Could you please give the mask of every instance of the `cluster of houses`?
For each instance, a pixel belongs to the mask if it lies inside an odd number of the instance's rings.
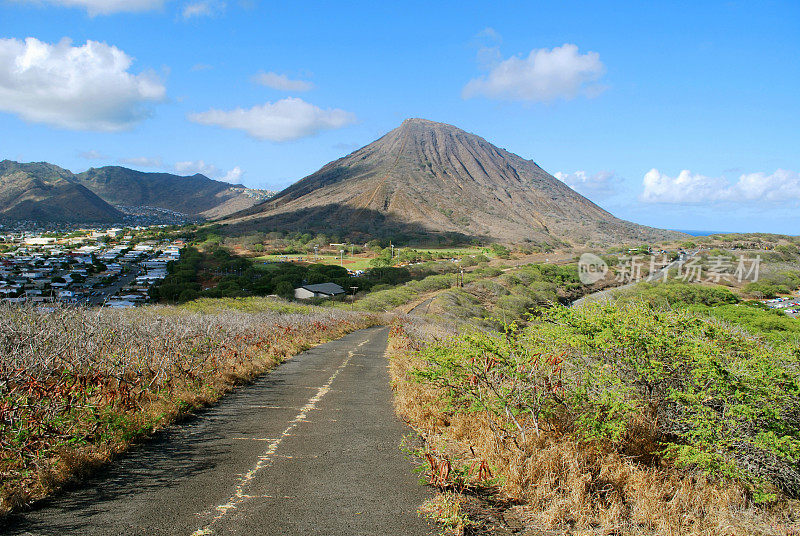
[[[76,238],[61,238],[38,235],[0,235],[0,241],[6,246],[7,252],[0,254],[0,302],[19,304],[29,303],[40,305],[56,302],[114,307],[132,307],[148,300],[150,287],[166,277],[168,262],[178,259],[183,245],[182,241],[151,241],[135,243],[132,236],[122,236],[119,228],[88,233]]]
[[[786,314],[793,317],[800,315],[800,297],[780,297],[772,299],[766,300],[764,302],[769,308],[774,309],[781,310]]]

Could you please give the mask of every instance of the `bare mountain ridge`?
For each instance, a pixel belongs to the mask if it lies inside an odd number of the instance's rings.
[[[117,166],[108,166],[100,168],[92,168],[75,176],[76,180],[97,194],[111,205],[138,206],[148,206],[171,210],[191,216],[210,218],[222,217],[247,208],[269,197],[269,193],[211,179],[201,174],[189,176],[180,176],[167,173],[148,173]]]
[[[565,240],[581,244],[594,242],[617,243],[657,239],[678,234],[635,224],[616,218],[540,168],[536,163],[497,147],[482,138],[453,126],[421,119],[408,119],[400,126],[374,142],[325,166],[281,192],[272,199],[230,217],[227,222],[243,228],[331,231],[351,234],[388,226],[383,234],[404,233],[447,233],[509,242]]]
[[[132,207],[162,209],[181,214],[189,218],[210,219],[223,217],[252,206],[268,198],[272,193],[214,180],[199,174],[186,177],[164,173],[147,173],[116,166],[93,168],[78,175],[49,163],[21,163],[5,160],[0,163],[0,219],[7,221],[33,221],[41,223],[121,223],[126,221],[128,209]]]
[[[52,164],[42,163],[21,164],[5,160],[0,162],[0,219],[7,222],[16,221],[34,221],[42,223],[72,223],[76,221],[103,224],[119,222],[124,219],[124,215],[88,189],[72,180],[73,176],[70,172]]]

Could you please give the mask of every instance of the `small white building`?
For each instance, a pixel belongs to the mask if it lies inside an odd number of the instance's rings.
[[[104,304],[105,306],[111,308],[131,308],[135,307],[135,303],[131,301],[125,300],[110,300]]]
[[[56,242],[56,238],[46,237],[33,237],[25,239],[25,244],[30,245],[38,245],[42,246],[44,245],[53,244]]]

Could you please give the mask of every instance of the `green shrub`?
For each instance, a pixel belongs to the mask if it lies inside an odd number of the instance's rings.
[[[760,302],[746,302],[742,305],[726,305],[711,307],[700,305],[689,306],[688,310],[701,314],[713,317],[733,325],[740,326],[772,342],[775,346],[798,354],[797,348],[800,347],[800,320],[787,316],[783,311],[770,309]]]
[[[659,305],[678,306],[692,304],[714,305],[739,303],[739,297],[726,288],[702,286],[683,282],[679,280],[670,280],[665,283],[641,283],[616,294],[618,298],[624,301],[644,301],[653,305]]]
[[[507,259],[511,257],[511,252],[509,248],[501,244],[494,243],[490,245],[494,254],[499,258],[503,259]]]
[[[615,303],[570,309],[554,306],[523,330],[512,326],[501,332],[476,331],[428,346],[420,352],[425,365],[414,372],[419,380],[439,386],[451,412],[487,412],[506,433],[521,437],[544,430],[567,434],[584,441],[604,442],[623,452],[635,440],[633,422],[657,422],[658,451],[650,453],[687,469],[701,471],[719,478],[736,479],[752,487],[758,499],[766,499],[777,489],[792,497],[800,497],[800,389],[796,356],[780,347],[775,347],[750,334],[687,311],[660,310],[644,303]]]

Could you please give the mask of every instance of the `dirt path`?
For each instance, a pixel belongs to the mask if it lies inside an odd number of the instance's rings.
[[[438,295],[438,292],[437,294],[413,306],[407,313],[411,315],[417,315],[426,314],[428,311],[432,302],[433,302]]]
[[[388,328],[365,329],[298,355],[250,386],[239,389],[215,407],[182,424],[173,426],[109,467],[103,475],[25,515],[0,521],[1,534],[56,535],[208,535],[213,534],[274,535],[339,535],[432,534],[435,530],[417,516],[416,509],[431,492],[420,485],[411,465],[398,448],[402,436],[410,430],[394,417],[385,353]]]

